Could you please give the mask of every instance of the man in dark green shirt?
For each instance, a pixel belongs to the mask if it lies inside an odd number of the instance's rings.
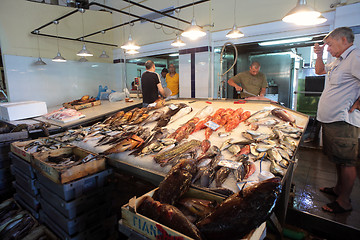
[[[236,89],[236,91],[241,93],[241,97],[244,98],[254,96],[243,92],[241,92],[244,88],[247,92],[254,94],[254,95],[264,97],[265,93],[266,93],[266,89],[268,86],[265,74],[261,73],[260,71],[260,67],[261,67],[259,62],[252,62],[252,63],[249,68],[249,71],[245,71],[238,74],[228,80],[228,84]]]

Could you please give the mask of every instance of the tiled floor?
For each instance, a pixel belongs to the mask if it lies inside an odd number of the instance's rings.
[[[319,188],[324,186],[329,187],[334,186],[336,182],[336,173],[335,166],[332,162],[328,161],[327,157],[323,154],[321,150],[305,148],[300,148],[297,155],[298,161],[298,165],[294,173],[293,182],[295,185],[295,196],[293,204],[294,208],[303,211],[334,221],[356,228],[360,230],[360,175],[356,180],[351,197],[353,210],[351,213],[335,214],[324,212],[320,207],[335,200],[335,198],[319,191]]]

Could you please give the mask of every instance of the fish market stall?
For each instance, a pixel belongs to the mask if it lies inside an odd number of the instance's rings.
[[[179,99],[167,102],[166,106],[156,109],[145,109],[135,108],[128,112],[120,111],[104,121],[85,128],[70,130],[62,134],[53,136],[56,140],[72,144],[92,152],[106,154],[109,159],[108,163],[116,168],[158,185],[174,165],[182,159],[196,159],[197,163],[195,173],[192,180],[192,186],[208,191],[225,195],[230,195],[261,181],[276,176],[281,176],[283,189],[282,197],[278,200],[277,213],[280,224],[285,220],[289,190],[294,168],[296,151],[302,135],[308,123],[308,116],[266,101],[242,101],[220,100],[209,101],[188,99]]]

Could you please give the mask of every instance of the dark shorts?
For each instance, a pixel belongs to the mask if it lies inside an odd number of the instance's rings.
[[[323,143],[323,149],[324,153],[328,155],[329,159],[337,164],[345,166],[354,166],[358,165],[358,148],[359,128],[356,127],[345,122],[341,121],[341,122],[326,123],[322,123]]]

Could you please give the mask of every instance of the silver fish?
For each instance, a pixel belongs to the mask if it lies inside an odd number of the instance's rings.
[[[290,157],[288,153],[284,149],[280,148],[276,148],[276,149],[282,157],[283,158],[288,161],[290,161]]]
[[[220,148],[221,151],[225,150],[231,146],[231,144],[232,146],[231,141],[234,139],[230,138],[226,140],[222,143],[222,144]]]
[[[280,166],[273,160],[271,160],[270,171],[272,173],[275,175],[280,176],[284,176],[284,172]]]
[[[180,109],[173,117],[172,115],[170,122],[169,120],[169,124],[174,122],[179,119],[185,116],[193,111],[192,107],[187,106],[187,107]]]
[[[279,164],[280,166],[286,169],[288,168],[289,162],[287,160],[283,159],[279,162]]]
[[[271,148],[273,149],[269,149],[267,152],[271,160],[276,160],[274,161],[278,162],[282,160],[282,156],[280,154],[276,149],[277,148]]]
[[[239,145],[232,145],[228,148],[228,152],[229,150],[232,154],[236,155],[235,154],[239,153],[241,149]]]

